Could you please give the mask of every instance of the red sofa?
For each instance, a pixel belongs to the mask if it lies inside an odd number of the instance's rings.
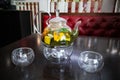
[[[81,20],[82,22],[80,26],[79,27],[79,35],[86,36],[92,36],[107,37],[115,37],[119,38],[120,36],[120,13],[60,13],[60,16],[66,19],[67,21],[67,25],[68,25],[73,29],[74,26],[77,21]],[[49,17],[47,13],[42,13],[41,16],[41,21],[42,31],[46,26],[46,21]],[[51,13],[53,18],[54,16],[55,18],[55,13]]]

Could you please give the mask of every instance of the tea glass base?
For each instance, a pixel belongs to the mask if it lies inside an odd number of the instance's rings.
[[[73,46],[71,45],[69,46],[56,46],[52,48],[50,47],[46,47],[45,45],[43,52],[46,59],[53,63],[58,63],[56,64],[65,63],[69,60],[73,50]]]

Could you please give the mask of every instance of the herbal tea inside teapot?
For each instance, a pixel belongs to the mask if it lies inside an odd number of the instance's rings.
[[[69,60],[73,50],[73,43],[76,38],[77,38],[78,34],[78,26],[80,25],[81,21],[79,21],[75,24],[74,29],[72,29],[67,25],[67,21],[64,18],[60,17],[59,16],[59,12],[60,11],[56,10],[56,17],[55,17],[51,19],[50,18],[48,19],[49,21],[47,24],[47,28],[46,26],[42,34],[42,38],[40,39],[42,39],[43,47],[43,53],[46,59],[47,59],[52,62],[57,63],[66,62],[66,60]]]
[[[81,22],[79,21],[77,22],[73,30],[66,24],[67,22],[64,18],[60,17],[59,16],[59,11],[56,11],[56,17],[49,20],[49,22],[47,26],[44,30],[42,34],[43,38],[42,36],[42,40],[45,44],[53,47],[54,46],[69,46],[74,40],[78,35],[78,26],[79,26]]]

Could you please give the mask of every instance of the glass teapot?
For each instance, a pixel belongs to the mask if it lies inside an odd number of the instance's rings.
[[[64,18],[60,17],[59,16],[59,10],[56,10],[56,17],[49,20],[49,23],[48,21],[47,26],[44,30],[42,34],[42,41],[47,45],[52,47],[57,46],[68,46],[72,44],[74,40],[78,35],[78,27],[81,22],[79,21],[77,22],[73,30],[66,24],[67,22]]]
[[[77,39],[78,33],[78,26],[80,25],[81,21],[78,21],[75,25],[74,29],[73,30],[66,24],[67,22],[64,18],[60,17],[59,16],[59,10],[56,10],[56,17],[49,20],[47,27],[45,28],[42,34],[42,42],[44,45],[43,52],[46,58],[51,61],[54,62],[62,62],[69,58],[72,53],[73,47],[73,43],[75,39],[76,37]]]

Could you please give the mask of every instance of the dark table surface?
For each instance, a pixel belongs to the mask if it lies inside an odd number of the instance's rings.
[[[40,41],[40,35],[36,34],[33,34],[20,40],[16,42],[10,44],[0,49],[0,80],[120,80],[120,39],[118,38],[107,38],[82,36],[79,37],[75,40],[72,54],[69,61],[67,63],[63,64],[54,64],[48,61],[44,56],[42,50],[43,52],[43,48]],[[78,59],[80,52],[85,51],[87,50],[90,50],[98,52],[102,54],[104,58],[104,64],[103,68],[99,72],[93,73],[88,73],[81,69],[78,64]],[[34,50],[35,54],[35,58],[33,62],[28,66],[24,67],[21,71],[21,68],[14,65],[11,60],[11,53],[13,50],[14,49],[19,47],[30,47]]]

